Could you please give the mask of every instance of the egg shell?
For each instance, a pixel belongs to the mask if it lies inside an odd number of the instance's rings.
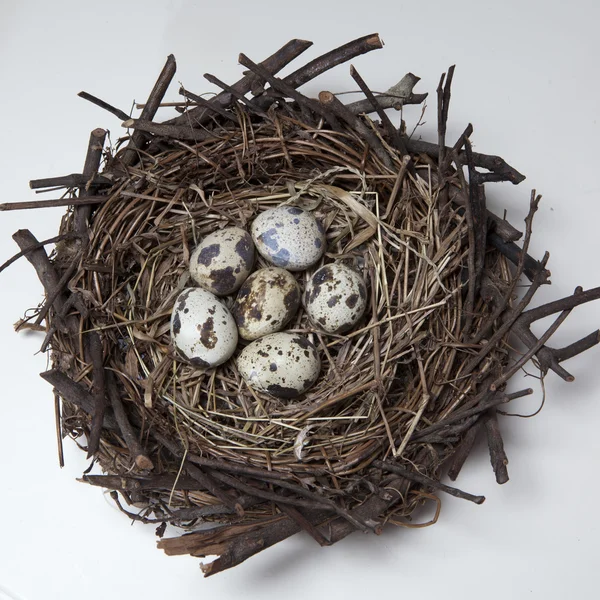
[[[193,252],[190,258],[190,275],[197,284],[218,296],[228,295],[238,290],[251,272],[255,258],[254,244],[249,233],[240,227],[226,227],[205,237]]]
[[[232,315],[216,296],[208,291],[200,288],[186,288],[176,299],[171,318],[171,339],[182,357],[195,366],[203,368],[215,367],[225,362],[235,351],[238,339],[238,332]]]
[[[249,386],[256,390],[262,391],[274,396],[287,399],[292,399],[302,395],[314,384],[319,375],[321,364],[317,349],[308,339],[300,335],[287,332],[280,332],[268,335],[254,341],[243,350],[237,359],[237,366],[238,370]]]
[[[240,337],[246,340],[254,340],[265,335],[280,331],[295,315],[300,305],[301,297],[299,285],[291,273],[281,268],[273,267],[255,271],[242,285],[232,308],[232,313],[237,324]]]
[[[280,206],[275,208],[266,210],[258,215],[251,225],[252,238],[259,253],[268,261],[276,266],[292,271],[301,271],[316,263],[323,255],[326,249],[326,240],[324,228],[312,213],[294,206]]]
[[[314,325],[329,333],[339,333],[350,330],[361,318],[366,308],[366,286],[364,280],[356,271],[342,264],[333,263],[324,266],[317,270],[306,285],[303,301],[306,312]]]

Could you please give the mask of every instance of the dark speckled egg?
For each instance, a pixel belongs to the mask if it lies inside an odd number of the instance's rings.
[[[248,385],[254,389],[281,398],[292,399],[302,395],[314,384],[318,377],[321,367],[320,359],[316,348],[309,340],[300,335],[287,332],[279,332],[262,337],[249,344],[241,353],[236,361],[238,370]]]
[[[281,268],[271,267],[256,271],[246,280],[238,292],[232,311],[241,337],[246,340],[252,340],[281,330],[295,315],[300,305],[300,288],[294,276],[289,272]]]
[[[366,306],[366,286],[364,280],[356,271],[342,264],[333,263],[324,266],[317,270],[307,284],[303,298],[303,304],[308,315],[315,326],[329,333],[341,333],[349,330],[357,323],[364,313]]]
[[[206,236],[190,256],[190,275],[197,284],[218,296],[228,295],[238,290],[251,272],[255,258],[254,245],[249,233],[239,227],[228,227]]]
[[[225,362],[235,351],[238,339],[238,334],[234,319],[228,309],[219,300],[216,296],[206,290],[199,288],[187,288],[177,297],[171,316],[171,339],[181,356],[197,367],[206,368],[217,366]]]
[[[258,215],[251,225],[252,238],[259,253],[268,261],[276,266],[292,271],[301,271],[316,263],[323,255],[326,249],[326,241],[324,229],[321,224],[312,213],[297,207],[286,205],[267,210]]]

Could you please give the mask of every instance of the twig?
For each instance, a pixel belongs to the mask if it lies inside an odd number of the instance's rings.
[[[176,71],[176,63],[174,55],[169,55],[165,64],[147,100],[140,116],[139,120],[144,121],[152,121],[160,105]],[[141,148],[147,138],[146,134],[141,129],[137,129],[133,134],[121,158],[123,164],[130,166],[134,164],[138,157],[137,150]]]
[[[521,183],[526,177],[505,162],[501,157],[472,152],[473,164],[477,167],[481,167],[490,170],[498,176],[500,181],[509,181],[514,184]],[[422,153],[434,158],[438,158],[440,154],[440,150],[437,144],[411,138],[406,138],[405,141],[408,151],[415,153]],[[464,153],[459,153],[458,157],[460,161],[465,161]],[[443,151],[444,155],[452,149],[445,146]]]
[[[136,131],[143,131],[155,135],[168,138],[184,140],[195,142],[199,142],[208,138],[209,134],[205,131],[199,129],[195,129],[189,126],[172,125],[137,119],[129,119],[121,123],[122,127],[134,129]]]
[[[189,452],[186,459],[197,465],[230,472],[257,478],[274,479],[290,479],[292,475],[288,475],[275,471],[268,471],[264,469],[242,465],[223,460],[219,460],[203,457]]]
[[[86,360],[92,365],[92,394],[94,401],[94,405],[88,443],[88,458],[91,458],[98,450],[103,426],[104,416],[107,406],[107,400],[103,352],[102,343],[99,334],[93,331],[85,334],[83,340]]]
[[[343,121],[362,138],[369,144],[377,156],[385,166],[391,170],[393,169],[393,164],[389,154],[376,134],[366,126],[358,116],[350,112],[337,98],[334,94],[328,91],[323,91],[319,93],[319,100],[322,105],[332,112],[335,116]]]
[[[106,177],[100,175],[96,175],[91,178],[83,174],[74,173],[69,175],[56,177],[38,179],[29,181],[29,185],[31,189],[39,189],[59,187],[64,187],[69,188],[85,186],[90,187],[95,187],[108,186],[112,185],[112,181]]]
[[[476,172],[474,167],[471,146],[468,135],[473,128],[469,125],[459,141],[465,145],[465,154],[469,171],[468,200],[465,205],[468,228],[469,250],[468,264],[469,274],[467,297],[464,307],[465,321],[462,331],[463,339],[468,340],[472,326],[476,299],[479,293],[485,260],[487,233],[487,222],[484,191],[483,186],[477,183],[475,177]],[[458,148],[454,148],[454,157],[457,162],[458,170],[462,188],[466,190],[462,166],[457,156]]]
[[[468,429],[459,445],[455,448],[454,452],[451,456],[451,463],[447,473],[449,478],[453,481],[455,481],[472,449],[476,440],[478,434],[483,424],[480,418]]]
[[[129,115],[123,111],[117,108],[85,91],[80,91],[77,95],[82,98],[111,113],[123,121],[129,119]]]
[[[278,72],[312,45],[312,42],[298,39],[293,39],[272,55],[260,63],[269,73],[274,74]],[[211,114],[203,107],[197,107],[165,123],[170,124],[189,124],[190,120],[197,124],[202,124],[207,122],[211,118]],[[243,95],[251,91],[256,81],[256,76],[252,73],[246,75],[230,87],[236,91]],[[227,92],[221,92],[214,97],[209,101],[211,105],[217,104],[223,108],[228,108],[233,103],[233,96]]]
[[[521,248],[513,242],[506,242],[497,232],[490,232],[487,239],[489,244],[503,255],[514,264],[518,265],[521,260],[521,256],[524,254]],[[542,263],[525,253],[525,259],[523,273],[532,283],[538,277],[543,276],[546,280],[550,275]]]
[[[487,391],[482,394],[478,405],[472,408],[455,411],[443,420],[433,424],[412,434],[411,443],[420,442],[423,438],[452,424],[482,413],[491,408],[511,401],[509,396],[498,392],[497,393]]]
[[[392,123],[387,114],[378,104],[374,95],[356,69],[351,64],[350,69],[350,74],[373,107],[377,113],[383,125],[393,147],[399,150],[402,156],[407,155],[407,149],[397,130]],[[410,172],[414,174],[414,166],[411,161],[408,166]]]
[[[266,113],[247,98],[245,97],[243,93],[239,92],[232,86],[225,83],[213,75],[205,72],[204,78],[211,83],[219,87],[230,94],[248,108],[250,112],[252,112],[263,118],[268,119],[268,117]]]
[[[441,75],[437,90],[437,102],[438,156],[438,169],[439,183],[441,190],[446,190],[446,201],[447,199],[447,185],[445,179],[445,172],[449,161],[447,160],[448,152],[445,143],[447,123],[451,93],[451,87],[455,65],[451,65],[447,72]]]
[[[143,470],[151,470],[155,467],[140,443],[137,435],[128,419],[118,390],[114,375],[110,372],[107,373],[107,390],[116,420],[122,435],[137,468]]]
[[[492,328],[494,324],[510,303],[516,286],[519,282],[524,271],[527,260],[529,247],[533,229],[533,219],[542,197],[538,195],[537,196],[535,190],[532,190],[530,201],[530,208],[527,216],[525,219],[526,228],[523,246],[520,253],[516,271],[508,288],[505,292],[496,302],[492,315],[481,325],[477,334],[472,337],[473,343],[479,343],[488,333]]]
[[[356,39],[318,57],[292,73],[282,80],[288,85],[297,88],[312,80],[321,74],[333,68],[358,56],[383,47],[383,43],[377,33],[373,33]]]
[[[59,285],[60,280],[55,269],[42,245],[38,241],[29,230],[18,230],[12,237],[19,246],[27,259],[34,267],[37,273],[38,277],[44,288],[47,296],[52,296]],[[66,319],[65,325],[73,335],[78,331],[78,324],[74,316]],[[63,308],[66,300],[61,292],[56,295],[54,303],[58,313]]]
[[[238,119],[231,113],[226,110],[217,103],[207,100],[201,96],[192,93],[181,86],[178,93],[186,98],[193,101],[200,106],[211,112],[214,112],[222,116],[226,119],[238,125]]]
[[[77,256],[63,273],[53,293],[46,296],[45,300],[36,317],[35,324],[39,325],[43,322],[58,296],[67,288],[69,282],[73,276],[79,265],[79,259]],[[58,315],[61,318],[65,318],[68,310],[74,305],[82,316],[86,318],[88,314],[87,308],[81,299],[78,294],[73,293],[68,297],[67,301]],[[44,346],[42,346],[42,351],[45,351]]]
[[[57,390],[54,388],[54,403],[55,423],[57,444],[59,464],[60,468],[64,467],[64,452],[62,440],[63,440],[62,433],[61,407],[60,404],[60,396]]]
[[[384,93],[375,95],[377,106],[384,110],[391,108],[398,110],[406,105],[415,104],[421,104],[427,97],[429,93],[414,94],[413,89],[420,79],[420,78],[411,73],[407,73],[399,82]],[[360,100],[346,105],[348,109],[355,114],[368,114],[376,111],[369,100]]]
[[[61,234],[36,243],[17,253],[0,266],[0,273],[3,271],[19,259],[31,252],[50,244],[54,244],[63,240],[72,239],[79,237],[75,232],[68,232],[67,233]]]
[[[506,335],[517,319],[529,304],[534,295],[542,284],[547,283],[547,274],[545,267],[549,258],[548,252],[541,261],[542,269],[534,278],[532,283],[527,291],[516,307],[507,314],[504,322],[494,333],[489,339],[487,344],[466,364],[462,372],[463,376],[470,374],[491,351],[495,349],[498,342]]]
[[[204,488],[221,501],[226,506],[233,510],[238,516],[242,516],[244,511],[242,506],[238,502],[236,497],[229,494],[227,490],[223,489],[215,480],[215,478],[200,468],[187,461],[185,463],[185,468],[189,475],[204,486]]]
[[[559,363],[575,356],[599,343],[600,339],[600,331],[595,331],[581,339],[561,349],[549,348],[545,343],[571,310],[581,304],[600,298],[600,288],[595,288],[585,291],[578,288],[575,294],[524,312],[515,323],[512,330],[529,349],[526,356],[530,357],[536,353],[543,374],[547,374],[548,370],[552,370],[566,381],[571,382],[575,380],[574,376],[564,369]],[[560,311],[564,313],[551,328],[539,340],[530,330],[531,323]]]
[[[213,477],[231,486],[244,492],[273,502],[287,504],[298,507],[312,509],[328,509],[346,519],[355,527],[365,531],[369,528],[363,523],[355,518],[349,513],[331,501],[318,497],[307,490],[303,490],[303,494],[311,499],[304,499],[295,497],[282,495],[278,493],[265,490],[252,485],[247,484],[232,476],[214,470],[210,471]],[[283,487],[287,487],[291,484],[281,481],[274,481],[273,484]],[[296,492],[299,486],[294,486]]]
[[[505,484],[509,479],[507,468],[508,460],[504,450],[504,446],[499,427],[496,410],[490,408],[484,419],[485,426],[490,454],[490,458],[496,478],[498,484]]]
[[[90,180],[95,176],[99,168],[102,157],[104,143],[107,133],[104,129],[98,128],[92,131],[90,135],[83,171],[83,176]],[[82,204],[76,207],[73,219],[73,230],[82,236],[82,240],[87,240],[88,230],[88,222],[92,209],[91,205]],[[92,195],[85,185],[80,187],[79,194],[79,199]]]
[[[189,476],[183,475],[178,476],[174,474],[165,473],[141,476],[118,475],[95,475],[85,474],[81,479],[81,481],[93,486],[102,487],[106,489],[128,492],[134,492],[164,490],[184,490],[191,491],[200,490],[204,491],[205,487],[199,487],[197,481]]]
[[[278,504],[279,510],[290,518],[312,537],[321,547],[325,547],[331,545],[331,543],[319,529],[312,523],[297,509],[290,505],[282,504]]]
[[[30,210],[31,209],[50,208],[68,206],[77,206],[91,204],[98,204],[104,202],[108,199],[108,196],[91,196],[79,199],[80,198],[62,198],[30,201],[18,202],[13,202],[0,204],[0,212],[5,211]]]
[[[74,381],[65,374],[57,369],[52,369],[39,375],[59,391],[60,396],[68,402],[79,408],[87,414],[91,416],[94,411],[94,401],[93,397],[83,385]],[[119,431],[118,425],[111,411],[106,411],[104,415],[103,426],[106,430]]]
[[[375,460],[372,466],[400,475],[405,478],[416,483],[442,491],[455,497],[467,500],[481,505],[485,500],[485,496],[476,496],[453,487],[445,485],[439,481],[432,478],[408,469],[398,464],[380,460]]]
[[[255,63],[244,54],[240,54],[238,60],[241,64],[266,81],[276,90],[288,97],[294,100],[304,109],[308,109],[324,117],[334,129],[338,129],[339,127],[330,111],[324,110],[317,101],[306,97],[295,89],[294,87],[274,77],[259,65]]]

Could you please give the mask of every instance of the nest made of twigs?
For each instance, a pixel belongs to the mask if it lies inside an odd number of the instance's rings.
[[[461,408],[484,374],[497,372],[508,356],[501,343],[475,371],[465,371],[474,344],[464,344],[466,322],[474,333],[488,322],[492,310],[481,299],[465,319],[464,304],[467,300],[468,227],[464,209],[448,205],[441,218],[436,162],[413,155],[409,173],[407,157],[387,146],[390,166],[386,166],[355,131],[333,132],[306,122],[289,110],[272,110],[266,118],[257,118],[238,107],[235,122],[226,120],[196,144],[177,140],[146,152],[116,180],[90,221],[89,240],[71,287],[84,292],[90,311],[80,330],[100,334],[105,365],[126,404],[137,409],[144,437],[149,437],[144,455],[163,472],[178,473],[186,454],[261,469],[275,476],[309,481],[316,503],[344,498],[347,509],[354,508],[373,492],[364,480],[375,459],[398,457],[414,462],[425,443],[409,443],[414,432]],[[319,352],[323,366],[317,384],[298,401],[282,400],[250,389],[238,373],[234,359],[215,369],[198,369],[177,355],[170,340],[169,321],[176,295],[191,284],[188,270],[190,251],[205,236],[228,225],[246,228],[261,211],[286,202],[313,211],[326,229],[327,251],[321,262],[299,275],[301,288],[319,266],[341,260],[359,269],[367,283],[368,302],[365,318],[346,335],[329,335],[314,327],[302,309],[285,329],[309,335]],[[93,361],[80,360],[76,337],[56,335],[52,343],[53,360],[77,381],[93,378]],[[130,474],[135,457],[123,452],[119,433],[104,431],[97,456],[105,472]],[[503,292],[512,280],[505,258],[497,251],[486,253],[486,277]],[[189,504],[189,496],[166,489],[153,508],[164,502],[173,510]],[[161,444],[152,439],[153,431],[170,440],[179,452],[157,456]],[[59,246],[56,259],[68,262],[74,241]],[[124,151],[107,157],[107,172],[118,169]],[[431,466],[433,471],[453,447],[450,439]],[[73,212],[65,218],[61,233],[73,232]],[[459,175],[448,183],[460,189]],[[374,135],[382,135],[375,124],[369,123]],[[203,497],[194,504],[214,501]],[[269,266],[259,258],[257,267]],[[233,296],[223,299],[231,307]],[[414,506],[417,496],[406,500]]]
[[[520,232],[485,210],[485,181],[521,181],[523,177],[498,157],[471,153],[469,127],[453,147],[444,146],[452,68],[438,90],[439,144],[417,141],[392,124],[382,108],[422,102],[426,95],[412,93],[418,78],[409,74],[385,94],[374,96],[354,68],[350,71],[367,99],[346,107],[329,91],[312,100],[297,92],[296,87],[338,63],[381,46],[378,36],[365,36],[317,59],[282,80],[272,74],[308,47],[295,39],[258,66],[242,54],[239,61],[251,70],[233,87],[211,77],[224,91],[209,102],[183,89],[182,115],[162,125],[151,121],[176,70],[171,56],[137,121],[86,93],[82,95],[124,119],[134,133],[104,151],[105,130],[93,131],[83,174],[32,182],[34,187],[66,186],[73,193],[57,202],[71,206],[64,218],[51,261],[29,231],[14,235],[46,286],[47,301],[36,317],[48,325],[44,346],[51,348],[53,369],[44,374],[62,399],[62,433],[87,437],[87,448],[106,474],[84,476],[87,482],[112,489],[118,505],[134,519],[183,527],[195,532],[159,542],[168,553],[219,554],[222,558],[206,568],[207,575],[227,568],[302,529],[322,545],[334,543],[355,529],[379,531],[385,523],[406,524],[409,515],[438,488],[479,503],[484,500],[438,483],[442,467],[450,457],[450,476],[458,474],[480,428],[485,427],[498,482],[509,478],[494,407],[531,390],[507,396],[503,391],[508,378],[544,345],[528,331],[532,321],[599,296],[595,289],[523,314],[535,290],[549,278],[544,264],[527,255],[532,219],[540,198],[532,194],[523,250],[513,244]],[[175,297],[190,284],[189,253],[204,236],[229,225],[246,228],[261,211],[284,203],[312,210],[326,229],[327,251],[320,263],[297,275],[301,288],[318,267],[337,260],[359,270],[367,284],[367,309],[361,321],[346,334],[328,334],[313,326],[302,309],[286,329],[307,335],[318,349],[323,368],[315,386],[297,400],[283,400],[250,389],[238,373],[234,359],[214,369],[198,369],[174,352],[168,329]],[[538,354],[542,368],[570,377],[557,363],[598,343],[590,336],[556,354]],[[511,362],[508,336],[515,331],[530,349],[518,362]],[[533,282],[523,301],[514,303],[516,285],[523,274]],[[140,511],[124,509],[117,492]],[[216,524],[209,532],[200,531],[208,521]]]

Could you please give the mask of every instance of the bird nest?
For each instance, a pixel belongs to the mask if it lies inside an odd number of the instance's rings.
[[[42,375],[55,389],[60,434],[82,439],[104,474],[84,474],[83,481],[110,489],[119,507],[137,521],[158,523],[161,538],[168,523],[187,530],[183,535],[165,537],[158,543],[168,554],[220,555],[204,568],[207,574],[219,572],[304,529],[321,545],[333,544],[355,530],[380,532],[385,524],[411,526],[410,513],[441,490],[481,504],[483,499],[439,482],[444,471],[456,478],[479,432],[486,435],[497,481],[509,479],[497,415],[502,405],[532,390],[506,394],[506,382],[532,357],[541,369],[572,379],[559,363],[599,342],[597,332],[563,349],[550,349],[545,342],[572,308],[600,296],[596,288],[526,311],[537,288],[548,281],[547,256],[539,262],[527,254],[538,197],[533,193],[522,246],[516,244],[522,233],[486,209],[484,183],[491,181],[519,182],[525,178],[499,157],[473,153],[470,144],[470,125],[452,147],[444,142],[453,68],[442,77],[438,91],[438,141],[428,144],[393,124],[384,109],[422,103],[426,95],[412,91],[419,79],[410,73],[386,93],[374,94],[354,68],[350,71],[365,99],[345,105],[331,92],[322,92],[317,99],[302,95],[297,88],[329,68],[381,46],[378,35],[370,35],[329,52],[282,79],[274,75],[311,44],[295,39],[259,65],[240,54],[247,73],[232,87],[208,75],[223,91],[209,100],[181,88],[180,115],[162,124],[152,121],[176,69],[170,56],[138,120],[85,92],[80,95],[120,117],[132,133],[110,148],[104,148],[106,130],[93,130],[83,173],[31,182],[35,188],[68,188],[62,199],[32,203],[36,206],[69,205],[57,237],[40,243],[26,230],[14,235],[24,254],[34,264],[46,290],[46,303],[19,324],[20,329],[45,323],[44,349],[50,348],[53,368]],[[359,324],[344,334],[330,334],[313,325],[302,308],[285,329],[307,336],[318,350],[322,366],[316,385],[299,398],[283,399],[249,388],[236,368],[235,357],[217,368],[197,368],[174,350],[169,323],[175,299],[190,282],[189,255],[205,236],[230,225],[245,228],[263,211],[283,203],[312,211],[326,229],[327,251],[319,263],[296,276],[302,289],[318,267],[335,261],[354,266],[367,282],[367,309]],[[561,316],[542,338],[533,336],[530,323],[556,312]],[[514,290],[523,277],[531,283],[520,299]],[[526,347],[522,354],[512,352],[511,335]],[[57,243],[49,259],[43,246]],[[222,299],[231,308],[233,296]],[[269,266],[259,257],[257,267]]]

